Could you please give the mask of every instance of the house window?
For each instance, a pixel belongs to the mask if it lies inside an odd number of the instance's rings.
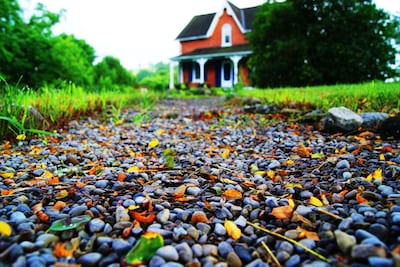
[[[201,77],[200,76],[200,67],[199,63],[195,62],[193,62],[192,71],[192,81],[194,82],[199,81]]]
[[[232,44],[232,28],[230,24],[224,24],[222,27],[222,46],[231,46]]]

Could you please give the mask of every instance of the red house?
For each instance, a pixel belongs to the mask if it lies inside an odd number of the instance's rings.
[[[246,86],[250,85],[249,76],[249,70],[247,66],[248,57],[252,52],[249,44],[244,35],[250,31],[253,19],[258,7],[240,8],[228,1],[224,1],[222,8],[217,13],[198,15],[194,17],[180,33],[176,39],[180,42],[181,50],[181,54],[171,59],[178,63],[179,69],[178,78],[180,83],[188,84],[191,88],[206,85],[213,87],[232,87],[239,82]],[[170,87],[173,86],[173,78],[171,76]]]

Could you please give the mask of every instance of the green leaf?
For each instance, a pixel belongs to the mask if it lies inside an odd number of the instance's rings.
[[[158,233],[152,232],[145,232],[141,237],[131,249],[126,256],[126,262],[129,264],[138,265],[151,259],[155,254],[158,248],[162,247],[164,244],[163,236]]]
[[[54,221],[48,230],[49,231],[64,231],[74,229],[90,221],[91,217],[87,215],[80,215],[82,216],[78,216],[71,218],[65,218]]]

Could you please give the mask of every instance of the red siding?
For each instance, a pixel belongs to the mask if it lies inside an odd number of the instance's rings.
[[[198,48],[221,46],[221,39],[222,27],[225,23],[229,23],[232,28],[232,45],[244,44],[249,42],[245,38],[244,34],[240,30],[233,17],[227,14],[226,10],[224,10],[223,15],[221,15],[217,24],[210,38],[198,40],[189,41],[181,42],[181,53],[183,54],[188,53]]]

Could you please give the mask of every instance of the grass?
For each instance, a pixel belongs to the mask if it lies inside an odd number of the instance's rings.
[[[167,95],[163,92],[150,90],[142,90],[130,88],[115,90],[88,91],[83,88],[71,84],[59,89],[44,87],[37,91],[11,86],[4,81],[0,82],[0,140],[13,140],[26,134],[36,135],[41,134],[50,134],[51,130],[62,128],[72,120],[90,116],[97,116],[103,119],[109,119],[115,123],[121,121],[122,111],[124,107],[135,107],[140,110],[134,121],[139,122],[148,118],[148,111],[156,105],[157,101]],[[272,103],[287,107],[305,110],[320,109],[324,111],[336,106],[345,106],[357,112],[378,111],[395,114],[400,112],[400,82],[391,83],[371,82],[362,84],[348,85],[323,86],[296,88],[260,89],[246,89],[238,87],[231,90],[216,88],[211,88],[204,91],[198,89],[178,90],[167,91],[168,97],[183,98],[201,98],[215,96],[231,98],[236,96],[241,97],[254,97],[259,98],[266,104]]]
[[[44,87],[37,91],[29,89],[24,89],[17,86],[10,86],[3,81],[3,87],[0,83],[0,140],[15,140],[15,137],[24,136],[21,134],[51,134],[51,130],[59,129],[65,126],[72,120],[79,119],[83,117],[92,116],[99,117],[103,119],[109,119],[115,122],[119,122],[123,107],[130,106],[140,109],[148,109],[162,96],[162,92],[150,91],[144,92],[138,89],[129,88],[121,89],[115,91],[109,90],[87,91],[82,88],[72,84],[60,89]]]
[[[289,107],[294,107],[313,108],[320,109],[325,111],[332,107],[339,106],[344,106],[356,112],[366,112],[371,111],[392,113],[393,114],[400,112],[400,82],[389,83],[377,82],[370,82],[368,83],[345,85],[322,86],[295,88],[261,89],[240,89],[236,92],[238,96],[247,97],[256,97],[262,99],[267,103],[273,103],[283,105]]]

